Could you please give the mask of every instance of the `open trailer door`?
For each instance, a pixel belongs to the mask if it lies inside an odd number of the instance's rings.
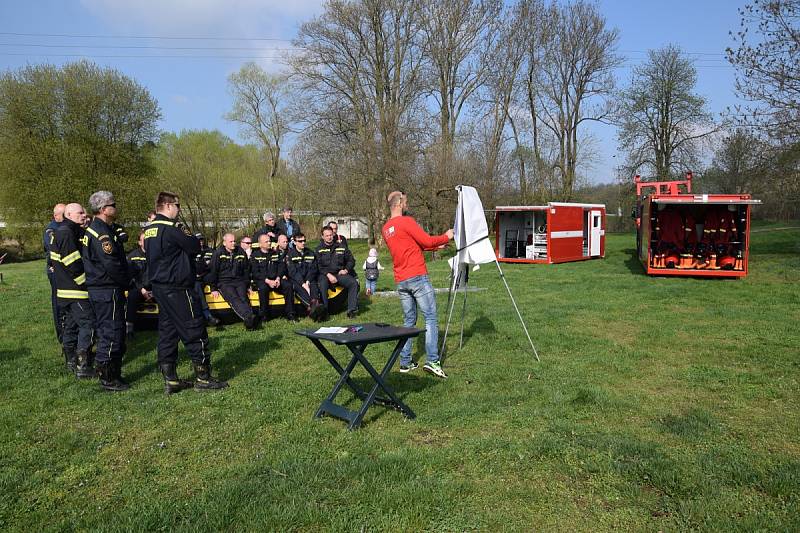
[[[589,244],[591,257],[597,257],[601,256],[601,239],[603,234],[602,221],[602,212],[599,210],[592,210],[590,213],[590,240]]]

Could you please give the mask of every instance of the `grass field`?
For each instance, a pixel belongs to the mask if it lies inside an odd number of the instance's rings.
[[[216,372],[232,386],[220,393],[164,395],[155,360],[155,333],[139,333],[128,349],[124,371],[133,388],[124,394],[101,393],[96,382],[79,382],[64,372],[50,319],[49,290],[41,261],[5,266],[0,296],[0,530],[333,530],[337,531],[502,530],[800,530],[800,230],[754,232],[749,277],[738,281],[646,277],[632,254],[633,236],[610,235],[605,260],[558,265],[508,265],[503,267],[543,361],[535,363],[495,268],[490,264],[471,276],[471,285],[489,289],[469,295],[464,348],[450,353],[445,365],[450,378],[443,382],[419,371],[405,376],[392,371],[390,383],[419,416],[413,421],[377,406],[368,412],[363,429],[349,433],[339,419],[312,420],[315,409],[333,385],[336,375],[306,339],[294,335],[295,326],[275,320],[258,332],[246,333],[240,324],[210,332]],[[400,322],[398,299],[382,296],[365,305],[361,321]],[[435,287],[447,286],[446,262],[430,265]],[[392,288],[391,268],[379,280],[379,290]],[[181,348],[181,375],[191,372]],[[356,256],[363,262],[366,245],[357,243]],[[441,324],[446,296],[439,297]]]

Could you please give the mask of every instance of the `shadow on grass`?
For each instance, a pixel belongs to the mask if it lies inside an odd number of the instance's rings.
[[[363,292],[359,294],[358,303],[358,309],[361,314],[365,313],[369,311],[372,305],[372,301],[371,297],[366,296]]]
[[[220,379],[228,380],[256,364],[261,358],[280,347],[280,341],[284,336],[281,334],[270,335],[266,340],[243,340],[234,348],[228,348],[223,350],[221,356],[215,357],[212,356],[212,363],[218,374]]]
[[[482,312],[481,315],[472,322],[469,327],[464,329],[463,344],[459,347],[461,328],[461,323],[454,320],[451,322],[446,345],[444,351],[441,355],[441,361],[443,362],[460,349],[466,346],[474,335],[497,333],[496,325],[487,317]],[[444,330],[440,330],[440,334],[444,336]]]
[[[439,384],[438,378],[422,375],[406,375],[401,376],[395,375],[388,375],[386,379],[388,385],[396,396],[414,412],[414,406],[409,404],[406,397],[410,394],[421,392],[428,388]],[[362,421],[362,426],[368,425],[389,413],[397,413],[393,416],[404,417],[400,411],[374,402]],[[368,393],[375,384],[371,378],[365,377],[353,377],[352,381],[363,391]],[[361,406],[362,401],[354,395],[342,405],[349,409],[356,410]],[[378,395],[386,397],[385,392],[378,388]],[[352,394],[351,390],[346,390]]]
[[[158,336],[156,331],[145,331],[137,330],[132,338],[127,339],[126,344],[126,351],[123,357],[123,373],[126,380],[130,383],[135,383],[140,379],[152,373],[157,371],[157,362],[155,356],[150,352],[156,348]],[[131,364],[142,357],[147,358],[146,362],[134,372],[130,372]]]
[[[678,414],[668,414],[656,420],[656,424],[659,428],[680,437],[688,439],[697,439],[702,437],[709,433],[719,429],[721,423],[707,411],[700,409],[691,409],[686,412]]]
[[[0,350],[0,362],[7,362],[26,357],[30,356],[31,352],[29,348],[25,347],[21,347],[15,350]],[[63,356],[60,361],[63,363]]]
[[[637,254],[637,250],[630,248],[622,251],[629,256],[625,261],[625,265],[631,273],[638,274],[644,274],[645,272],[644,268]]]

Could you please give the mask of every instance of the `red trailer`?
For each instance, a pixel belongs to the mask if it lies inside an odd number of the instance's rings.
[[[495,226],[496,238],[495,251],[499,261],[504,262],[533,263],[559,263],[604,257],[606,217],[605,205],[599,204],[564,203],[552,202],[545,206],[499,206],[495,208]]]
[[[750,210],[752,205],[761,203],[747,194],[692,194],[692,173],[688,172],[685,180],[657,182],[643,182],[638,174],[634,179],[637,189],[637,205],[635,214],[637,230],[637,252],[647,274],[705,277],[743,277],[747,275],[750,231]]]

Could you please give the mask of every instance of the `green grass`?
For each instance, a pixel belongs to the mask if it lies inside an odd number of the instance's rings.
[[[610,235],[606,259],[559,265],[502,265],[543,361],[536,364],[493,264],[471,274],[471,285],[489,290],[469,294],[464,349],[451,351],[444,366],[451,378],[442,382],[423,373],[391,374],[390,383],[419,416],[413,422],[380,407],[372,407],[361,430],[349,433],[337,419],[312,420],[316,407],[334,384],[335,373],[317,352],[284,321],[274,321],[258,332],[246,333],[240,324],[211,332],[216,372],[232,384],[222,393],[164,395],[155,362],[155,333],[140,333],[129,348],[124,369],[133,389],[117,396],[99,392],[97,383],[79,382],[63,372],[50,320],[49,290],[41,262],[6,265],[0,295],[0,527],[5,530],[409,530],[799,530],[800,523],[800,230],[754,233],[749,277],[740,281],[646,277],[632,255],[633,237]],[[398,323],[401,314],[396,298],[378,297],[364,306],[362,320]],[[435,287],[447,286],[446,262],[430,265]],[[390,268],[379,280],[379,289],[393,288]],[[354,244],[360,267],[367,246]],[[182,348],[180,373],[190,374]],[[439,297],[441,324],[447,296]],[[449,345],[458,343],[457,326]]]

